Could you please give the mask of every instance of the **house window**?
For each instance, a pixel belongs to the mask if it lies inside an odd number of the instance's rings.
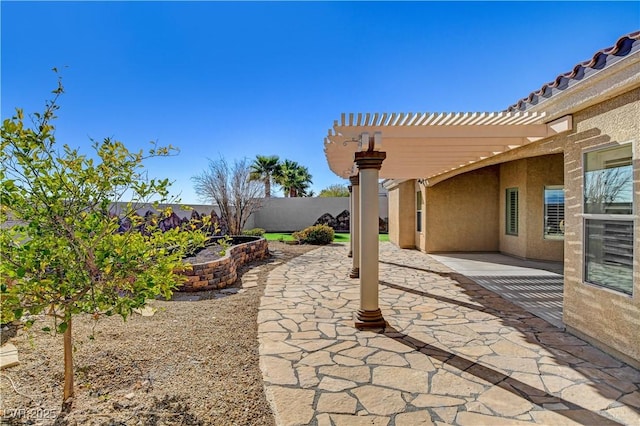
[[[633,210],[633,187],[632,148],[631,144],[623,145],[586,153],[584,164],[584,197],[585,269],[584,274],[586,282],[616,290],[628,294],[632,294],[633,280],[633,237],[634,233]]]
[[[518,236],[518,188],[508,188],[506,191],[506,234],[511,235]]]
[[[417,191],[416,194],[416,231],[418,232],[422,232],[422,214],[423,202],[422,191]]]
[[[544,239],[564,239],[564,191],[562,186],[546,186],[544,189]]]

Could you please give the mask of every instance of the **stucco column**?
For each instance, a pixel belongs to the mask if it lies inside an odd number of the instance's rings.
[[[349,275],[350,278],[358,278],[360,269],[360,248],[359,244],[360,238],[360,202],[359,179],[358,175],[349,177],[352,189],[352,208],[350,217],[351,235],[351,241],[353,253],[352,256],[352,269]]]
[[[378,184],[379,171],[386,156],[386,152],[372,151],[355,152],[355,162],[359,170],[359,210],[360,214],[359,221],[360,293],[360,308],[357,312],[355,322],[355,328],[384,328],[386,324],[378,305],[379,267],[378,263],[379,257],[379,217]]]
[[[353,257],[353,246],[354,242],[353,223],[354,210],[353,201],[353,194],[352,185],[348,185],[348,189],[350,198],[349,203],[349,220],[350,228],[349,226],[350,242],[350,249],[348,255],[348,257]]]

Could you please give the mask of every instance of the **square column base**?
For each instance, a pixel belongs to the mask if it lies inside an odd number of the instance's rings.
[[[354,324],[356,329],[377,329],[381,328],[383,329],[387,326],[387,322],[384,319],[380,310],[381,309],[377,309],[372,311],[358,310],[355,315],[355,319]]]
[[[352,278],[359,278],[359,268],[355,267],[354,267],[349,274],[349,277]]]

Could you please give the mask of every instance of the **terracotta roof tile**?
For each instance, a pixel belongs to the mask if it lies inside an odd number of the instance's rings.
[[[511,112],[524,111],[530,107],[536,105],[542,101],[551,97],[560,92],[577,84],[586,77],[621,60],[626,56],[640,50],[640,31],[636,31],[620,37],[614,46],[597,51],[590,60],[585,61],[578,64],[569,72],[560,75],[553,81],[545,84],[538,90],[533,92],[527,97],[522,99],[515,104],[507,108],[506,112]]]

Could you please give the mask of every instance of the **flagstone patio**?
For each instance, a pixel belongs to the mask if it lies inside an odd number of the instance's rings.
[[[428,255],[412,250],[401,250],[388,242],[380,245],[380,307],[389,326],[384,330],[360,331],[353,327],[353,313],[359,308],[359,280],[347,278],[352,265],[344,245],[325,246],[296,258],[271,271],[258,316],[261,366],[267,395],[279,425],[456,425],[595,424],[599,425],[640,424],[640,372],[581,340],[557,328],[448,268]]]

